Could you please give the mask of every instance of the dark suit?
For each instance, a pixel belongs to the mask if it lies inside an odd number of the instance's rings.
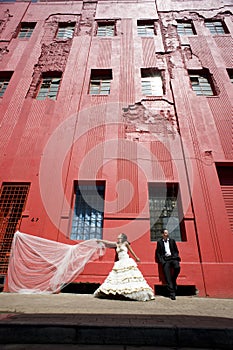
[[[171,256],[167,257],[166,258],[165,251],[164,241],[162,237],[157,243],[157,246],[155,256],[155,260],[162,265],[163,270],[167,285],[168,290],[170,294],[171,295],[175,295],[176,289],[177,288],[176,284],[176,280],[180,272],[180,265],[179,261],[181,260],[179,255],[179,251],[176,244],[175,240],[171,238],[169,238],[169,245],[171,253]],[[173,269],[173,274],[172,272]]]

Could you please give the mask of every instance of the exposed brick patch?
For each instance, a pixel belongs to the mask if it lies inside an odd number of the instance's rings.
[[[154,136],[159,134],[162,136],[174,135],[174,134],[178,133],[178,127],[173,106],[167,102],[163,100],[157,101],[144,101],[130,105],[126,108],[123,108],[123,117],[125,124],[125,130],[126,138],[131,140],[146,141],[150,141],[154,140]]]
[[[28,92],[27,96],[34,97],[37,91],[38,86],[40,82],[41,74],[47,72],[60,72],[62,73],[65,69],[66,64],[70,50],[71,44],[71,40],[63,42],[54,42],[48,45],[44,44],[42,46],[42,51],[38,63],[34,66],[34,70],[32,82]]]

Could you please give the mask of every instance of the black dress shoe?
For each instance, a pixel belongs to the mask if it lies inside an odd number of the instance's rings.
[[[170,295],[170,299],[172,300],[176,300],[176,296],[174,295]]]

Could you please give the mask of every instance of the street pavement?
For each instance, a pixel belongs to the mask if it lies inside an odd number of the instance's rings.
[[[197,349],[233,349],[233,299],[201,298],[197,296],[180,296],[174,301],[162,296],[156,296],[154,301],[143,302],[94,298],[92,294],[69,294],[63,293],[51,295],[0,293],[0,350],[45,350],[49,349],[108,350],[144,350],[161,349],[165,350],[178,349],[186,350]]]

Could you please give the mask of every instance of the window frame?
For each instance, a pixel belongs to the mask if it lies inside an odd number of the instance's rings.
[[[95,36],[99,38],[111,38],[115,36],[117,36],[116,27],[116,20],[97,20],[96,23],[96,29]],[[101,31],[101,29],[105,28],[105,31],[102,31],[106,34],[104,35],[100,35]],[[106,27],[112,27],[112,30],[111,30],[108,28]],[[108,35],[108,30],[111,35]],[[100,28],[100,32],[99,30]]]
[[[232,176],[233,168],[233,164],[232,162],[226,163],[217,163],[219,162],[215,163],[216,171],[222,196],[224,202],[225,208],[231,231],[233,234],[233,209],[232,205],[233,193],[233,180]]]
[[[59,22],[55,37],[58,40],[68,40],[73,38],[75,32],[75,28],[76,24],[75,22]],[[59,31],[63,31],[61,30],[72,30],[72,36],[68,36],[62,35],[64,36],[59,36]],[[67,29],[70,28],[72,29]]]
[[[164,86],[163,81],[162,70],[160,70],[156,68],[141,68],[141,90],[143,95],[146,96],[163,96],[164,94]],[[160,79],[160,85],[158,89],[157,86],[158,82],[155,81],[159,79]],[[146,93],[146,89],[150,92],[151,93]],[[155,92],[158,91],[158,93]]]
[[[0,222],[4,223],[1,229],[0,246],[1,244],[0,257],[0,275],[2,276],[7,275],[7,271],[8,267],[11,249],[12,242],[14,238],[15,231],[19,226],[23,216],[30,190],[31,182],[3,182],[0,189]]]
[[[176,239],[176,241],[186,241],[186,237],[182,205],[179,183],[167,182],[166,183],[160,182],[149,182],[148,185],[149,210],[150,220],[150,239],[152,242],[156,241],[161,238],[161,231],[166,227],[169,231],[170,237]],[[158,205],[164,204],[161,202],[165,201],[163,209],[159,208],[158,212],[169,212],[168,202],[171,208],[173,206],[172,210],[170,210],[170,214],[173,214],[174,207],[176,207],[176,216],[170,215],[159,216],[155,215],[157,219],[156,222],[153,222],[152,215],[151,204],[154,205],[157,197],[160,202]],[[179,222],[178,226],[175,230],[171,230],[167,225],[168,220],[173,216],[175,220]],[[152,195],[153,190],[157,194],[153,196]],[[163,198],[166,193],[166,199]],[[163,197],[161,200],[161,192]],[[174,198],[176,198],[174,206],[174,202]],[[155,228],[156,225],[159,228]],[[154,230],[155,234],[152,234]],[[154,201],[154,203],[151,202]]]
[[[74,184],[72,198],[72,211],[71,226],[69,230],[69,235],[71,240],[87,240],[93,238],[102,239],[103,235],[104,219],[105,201],[106,187],[106,181],[93,181],[74,181]],[[97,192],[100,197],[103,205],[102,210],[98,210],[92,207],[87,203],[83,197],[77,199],[77,194],[81,187],[84,187],[81,191],[81,197],[85,187],[92,187],[95,194],[97,190]],[[79,217],[76,221],[75,216],[75,211],[79,212]],[[76,209],[76,204],[78,201],[81,205],[81,207]],[[90,208],[91,213],[88,220],[88,214],[87,212]],[[86,224],[88,224],[86,234],[84,230]],[[75,226],[76,228],[76,232],[72,231]],[[88,196],[87,191],[84,196]],[[98,201],[98,196],[94,199]],[[97,219],[95,215],[97,213],[98,217]],[[89,194],[90,196],[92,191],[90,191]],[[82,213],[82,208],[85,210]],[[99,205],[101,202],[100,202],[96,204]],[[92,202],[93,198],[90,199]],[[97,189],[99,186],[99,190]]]
[[[195,28],[195,27],[192,20],[185,20],[187,21],[181,20],[177,20],[177,34],[180,36],[192,36],[197,34]],[[178,27],[182,25],[184,26],[181,28]],[[186,25],[189,25],[189,27],[187,26],[186,28]]]
[[[189,77],[192,90],[196,93],[196,97],[197,96],[201,96],[210,97],[217,96],[217,94],[213,81],[212,77],[208,69],[205,68],[201,70],[188,70]],[[205,92],[206,90],[206,92],[210,91],[213,93],[202,93]],[[201,93],[197,93],[198,92],[203,92]]]
[[[233,84],[233,68],[227,68],[226,71],[227,69],[228,76],[232,84]]]
[[[229,31],[224,21],[220,19],[216,20],[208,20],[208,19],[204,21],[205,25],[205,26],[209,31],[211,35],[220,35],[229,34]],[[222,30],[218,32],[218,28],[221,28]],[[218,27],[217,23],[221,24],[221,26],[219,25]]]
[[[157,33],[155,25],[155,20],[137,20],[137,35],[140,37],[153,37],[157,35]],[[144,32],[143,30],[144,28]],[[153,34],[152,32],[153,30]]]
[[[4,98],[3,97],[8,87],[13,74],[13,71],[0,71],[0,98]]]
[[[21,22],[19,31],[17,37],[17,38],[22,39],[30,39],[36,26],[37,22]],[[23,32],[23,29],[27,29],[25,30]]]
[[[36,100],[41,101],[48,99],[55,100],[53,101],[57,100],[57,98],[59,91],[62,79],[62,73],[60,72],[48,72],[50,73],[46,73],[42,74],[42,77],[41,77],[39,86],[37,90],[36,96]],[[46,85],[45,79],[46,80],[50,80],[55,82],[55,80],[59,80],[59,83],[57,84],[50,83],[48,91],[46,95],[45,96],[45,92],[43,93],[42,94],[42,89],[46,90],[46,86],[44,87],[43,88],[43,84]],[[56,86],[57,85],[58,85],[57,89],[51,88],[52,85]],[[55,96],[54,91],[56,91],[56,95]],[[43,98],[37,98],[39,97],[45,97]],[[50,94],[51,90],[53,92]]]
[[[88,94],[92,96],[109,96],[111,92],[111,82],[113,79],[112,73],[112,69],[91,69],[90,79],[89,83]]]

